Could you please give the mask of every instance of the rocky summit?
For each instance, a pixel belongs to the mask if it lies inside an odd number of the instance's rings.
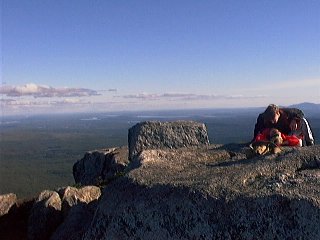
[[[287,149],[281,154],[247,159],[245,149],[235,152],[227,150],[226,146],[210,146],[206,148],[190,149],[186,148],[174,150],[146,150],[137,157],[136,161],[140,162],[140,166],[130,171],[125,177],[121,178],[107,186],[101,199],[91,225],[84,236],[84,239],[235,239],[320,239],[320,191],[319,187],[320,175],[320,146],[295,149]]]
[[[128,148],[124,147],[88,152],[84,158],[75,163],[77,183],[100,184],[101,194],[96,187],[66,188],[54,191],[46,191],[36,198],[30,210],[27,235],[28,239],[183,239],[320,239],[320,145],[299,148],[282,147],[280,153],[261,156],[252,154],[250,148],[243,144],[212,144],[198,139],[205,139],[205,127],[198,123],[191,122],[165,123],[165,128],[152,122],[144,122],[129,130]],[[1,224],[8,224],[12,210],[12,204],[5,203],[9,210],[2,210],[4,215],[0,218],[0,238],[8,236],[9,229],[3,230]],[[155,133],[166,134],[162,138],[149,139],[144,145],[145,136],[156,136]],[[163,144],[163,138],[170,139],[171,144]],[[174,140],[180,134],[184,140]],[[188,139],[186,132],[192,133]],[[101,185],[101,179],[107,180]],[[179,129],[179,134],[172,130]],[[37,225],[42,228],[31,228]],[[183,133],[181,129],[189,129]],[[163,129],[174,129],[169,131]],[[45,209],[50,207],[51,211]]]

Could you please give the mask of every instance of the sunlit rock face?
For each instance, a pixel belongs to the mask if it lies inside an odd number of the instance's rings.
[[[7,214],[11,208],[15,205],[17,201],[17,198],[16,194],[12,193],[7,194],[1,195],[0,196],[0,217]]]

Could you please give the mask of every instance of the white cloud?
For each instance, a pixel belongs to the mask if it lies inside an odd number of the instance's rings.
[[[57,104],[80,104],[89,103],[87,102],[81,101],[80,99],[70,98],[66,98],[68,99],[64,99],[61,101],[55,101],[52,103]]]
[[[3,95],[10,97],[32,96],[36,98],[45,97],[51,98],[52,97],[83,97],[100,95],[97,91],[89,89],[81,88],[66,88],[68,87],[60,88],[54,88],[49,86],[43,85],[37,85],[33,83],[29,83],[21,86],[12,86],[6,85],[0,86],[0,94]]]
[[[263,98],[266,96],[264,95],[247,96],[241,95],[207,95],[188,93],[169,93],[157,94],[139,93],[141,94],[136,94],[117,96],[118,97],[129,99],[135,99],[150,100],[150,101],[154,100],[158,100],[181,101],[195,101],[202,100],[209,101],[207,100],[230,99],[248,99]]]
[[[20,100],[10,99],[1,99],[0,103],[2,107],[3,106],[22,106],[26,107],[27,106],[46,106],[48,107],[58,105],[72,105],[79,104],[83,105],[87,104],[91,104],[91,102],[87,101],[83,101],[79,99],[67,98],[66,99],[55,101],[47,100],[49,101],[37,100],[19,99]]]
[[[117,89],[116,88],[112,88],[107,90],[110,92],[117,92]]]
[[[42,98],[40,99],[29,98],[27,99],[1,99],[0,104],[1,114],[5,115],[18,114],[27,114],[48,113],[52,113],[75,112],[81,112],[84,110],[90,110],[91,105],[92,103],[88,101],[85,101],[81,99],[73,98],[68,98],[60,100],[54,100]]]
[[[293,98],[290,90],[287,94],[283,94],[283,89],[288,86],[298,86],[303,85],[303,82],[292,82],[288,83],[279,83],[279,86],[265,86],[258,91],[254,90],[254,87],[259,88],[255,85],[248,89],[232,89],[226,94],[199,94],[187,92],[143,93],[122,95],[118,94],[99,94],[94,90],[79,88],[55,88],[43,85],[29,84],[14,87],[5,85],[0,88],[0,96],[2,95],[2,99],[0,98],[0,107],[3,109],[2,114],[12,114],[22,112],[30,113],[61,112],[107,111],[130,110],[165,109],[195,108],[199,107],[203,108],[226,107],[263,106],[272,103],[286,105],[311,100],[304,98],[299,99],[296,93]],[[318,81],[307,81],[306,85],[313,89],[317,89]],[[117,92],[116,89],[102,90],[105,92]],[[89,98],[89,96],[101,95],[94,98]]]
[[[152,100],[156,100],[160,98],[162,96],[158,94],[156,94],[140,93],[138,94],[133,94],[125,95],[115,96],[118,97],[128,99],[135,99]]]

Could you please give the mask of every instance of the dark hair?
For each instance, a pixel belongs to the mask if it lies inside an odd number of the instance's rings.
[[[265,120],[269,121],[270,120],[274,119],[275,115],[279,112],[279,108],[278,106],[274,104],[270,104],[266,109],[264,113]]]

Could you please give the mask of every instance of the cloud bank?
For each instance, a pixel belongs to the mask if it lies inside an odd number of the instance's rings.
[[[139,94],[127,95],[117,96],[119,97],[128,99],[132,99],[151,100],[149,101],[155,100],[159,100],[164,99],[162,100],[177,101],[185,101],[208,100],[239,99],[250,99],[263,98],[267,96],[263,95],[250,96],[238,95],[205,95],[201,94],[183,93],[171,93],[155,94],[141,93]]]
[[[148,93],[144,92],[135,94],[119,94],[117,88],[111,88],[107,90],[94,90],[82,88],[56,88],[48,86],[31,83],[19,86],[14,86],[4,85],[0,87],[0,105],[2,113],[6,115],[20,113],[48,113],[71,112],[122,110],[140,110],[164,108],[173,109],[171,108],[200,107],[207,107],[222,106],[221,104],[228,104],[233,107],[241,102],[256,102],[256,100],[266,98],[266,95],[237,95],[181,93],[177,92],[153,93]],[[112,92],[115,94],[105,94],[102,92]],[[89,97],[99,95],[99,97],[91,98]]]
[[[100,95],[97,91],[89,89],[81,88],[56,88],[48,86],[42,85],[37,85],[33,83],[29,83],[21,86],[13,86],[5,85],[0,87],[0,94],[9,97],[34,96],[32,97],[36,98],[40,98],[47,97],[49,98],[54,97],[83,97]]]

